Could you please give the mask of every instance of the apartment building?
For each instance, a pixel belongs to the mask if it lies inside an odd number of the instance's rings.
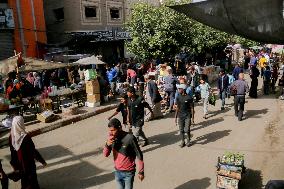
[[[99,54],[103,56],[106,61],[115,62],[120,58],[124,57],[124,41],[131,39],[129,33],[122,28],[129,15],[132,5],[135,1],[140,2],[137,0],[64,0],[59,1],[57,0],[44,0],[44,5],[47,31],[48,43],[64,46],[67,46],[77,53],[82,53]],[[155,0],[149,0],[150,3]],[[144,2],[148,2],[144,0]]]

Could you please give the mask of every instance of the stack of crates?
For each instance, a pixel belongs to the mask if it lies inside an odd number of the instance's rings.
[[[86,91],[87,97],[86,106],[89,107],[96,107],[100,106],[100,88],[99,83],[97,79],[93,79],[95,80],[86,81]]]
[[[239,182],[242,178],[242,174],[243,174],[245,169],[243,155],[230,153],[227,153],[220,158],[220,157],[218,158],[217,171],[217,188],[222,189],[238,189],[239,183]]]

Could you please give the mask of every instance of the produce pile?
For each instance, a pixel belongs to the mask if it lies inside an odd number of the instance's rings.
[[[244,155],[239,153],[235,153],[227,152],[221,157],[220,162],[222,164],[232,165],[239,166],[243,166],[244,164]]]

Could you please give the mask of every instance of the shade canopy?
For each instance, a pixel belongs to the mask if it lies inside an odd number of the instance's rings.
[[[204,24],[228,33],[233,34],[239,35],[250,39],[265,43],[284,44],[284,0],[208,0],[206,1],[186,4],[182,5],[171,6],[169,7],[179,12],[183,13],[192,18]]]
[[[91,64],[99,65],[106,64],[106,63],[98,59],[99,58],[95,56],[91,56],[89,57],[84,58],[77,60],[79,61],[77,61],[72,64],[85,65],[93,65]]]
[[[53,62],[50,62],[42,60],[32,58],[28,58],[24,57],[23,59],[24,65],[22,65],[19,69],[19,71],[25,72],[34,71],[45,70],[61,68],[69,66],[69,64]],[[18,56],[16,56],[0,61],[0,74],[6,75],[10,72],[16,71],[17,65]]]

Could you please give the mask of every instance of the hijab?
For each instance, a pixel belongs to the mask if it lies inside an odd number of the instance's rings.
[[[15,116],[12,121],[11,136],[12,141],[12,145],[17,152],[20,148],[23,141],[23,140],[27,134],[25,130],[24,120],[22,116]]]

